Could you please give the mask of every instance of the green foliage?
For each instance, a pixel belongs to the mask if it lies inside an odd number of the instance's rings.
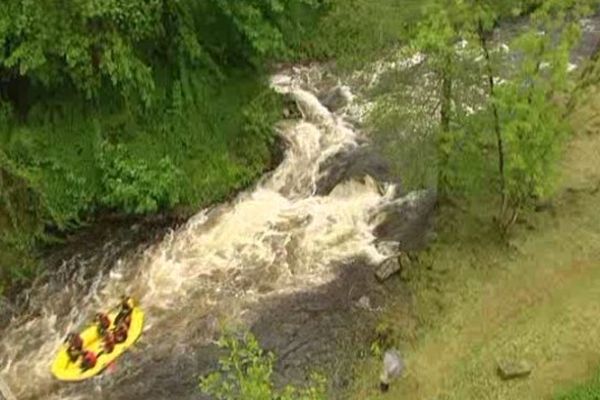
[[[112,208],[122,209],[126,212],[138,214],[152,212],[172,206],[178,203],[179,199],[180,176],[181,172],[175,167],[168,156],[164,157],[154,165],[149,165],[142,161],[133,158],[122,145],[113,146],[109,145],[104,145],[100,154],[100,168],[102,172],[102,182],[104,193],[101,199],[102,204]]]
[[[585,383],[574,387],[568,390],[562,392],[554,397],[555,400],[596,400],[600,399],[600,374],[596,374],[592,379]]]
[[[312,384],[309,388],[300,389],[289,386],[279,391],[275,389],[272,381],[273,365],[275,358],[273,354],[263,351],[252,334],[246,333],[241,341],[230,334],[224,335],[219,342],[219,346],[227,351],[228,355],[219,359],[219,370],[200,379],[200,387],[203,392],[212,396],[219,400],[318,400],[325,399],[325,380],[314,374]]]
[[[34,258],[29,256],[23,257],[18,256],[25,254],[31,254],[35,244],[35,238],[30,235],[18,231],[14,231],[9,234],[4,234],[0,239],[0,248],[4,249],[3,254],[6,258],[0,261],[0,282],[4,281],[13,284],[18,284],[25,283],[36,276],[40,268],[39,262]]]
[[[138,92],[144,100],[148,101],[155,85],[151,69],[155,63],[165,61],[153,59],[157,55],[167,55],[166,61],[176,68],[186,61],[217,67],[225,57],[234,57],[257,64],[263,59],[282,55],[287,48],[282,31],[291,11],[316,7],[318,2],[309,0],[260,0],[244,1],[212,0],[204,2],[185,0],[175,2],[162,0],[119,0],[104,2],[89,0],[64,2],[57,0],[51,0],[40,3],[24,0],[9,0],[0,4],[0,44],[4,50],[0,55],[0,74],[5,78],[13,79],[20,75],[53,88],[69,83],[89,96],[96,95],[103,84],[108,83],[130,98]],[[206,32],[217,27],[217,34]]]
[[[559,98],[571,89],[567,70],[570,52],[579,37],[578,18],[590,9],[588,1],[506,2],[440,0],[426,8],[426,15],[416,26],[407,50],[408,54],[422,53],[426,56],[423,65],[388,74],[381,82],[387,93],[380,98],[373,118],[383,135],[395,131],[400,145],[394,147],[404,158],[415,134],[423,144],[435,139],[435,156],[437,167],[437,186],[443,196],[497,193],[501,199],[500,222],[506,229],[514,222],[518,213],[537,199],[551,194],[556,170],[568,130],[564,120],[566,108]],[[529,12],[529,27],[515,36],[509,45],[511,53],[507,54],[491,41],[491,32],[500,19]],[[432,115],[439,119],[433,126],[422,121],[431,121]]]
[[[568,128],[561,117],[563,109],[548,99],[546,93],[541,90],[536,90],[524,96],[516,83],[509,83],[501,88],[498,92],[496,100],[502,117],[502,133],[505,141],[506,151],[506,168],[505,172],[506,186],[506,193],[512,206],[518,208],[525,207],[535,198],[542,198],[549,195],[553,186],[557,163],[559,160],[563,144],[568,132]]]
[[[396,339],[399,337],[398,326],[387,320],[382,320],[377,325],[375,331],[375,339],[371,343],[370,350],[373,357],[380,359],[383,357],[385,351],[391,348],[397,347],[400,341]]]
[[[578,16],[580,11],[576,6],[585,2],[574,2],[570,3],[547,1],[531,14],[532,27],[514,40],[511,46],[521,54],[520,62],[514,63],[507,83],[497,88],[489,102],[497,108],[501,135],[504,141],[504,202],[503,206],[512,209],[508,215],[505,207],[500,213],[501,222],[506,229],[514,222],[519,211],[531,205],[535,199],[549,196],[553,187],[556,167],[560,158],[562,148],[568,132],[568,128],[564,121],[567,106],[559,101],[556,96],[569,90],[567,70],[571,50],[579,38]],[[548,32],[561,32],[554,35]]]
[[[350,69],[362,66],[393,49],[399,44],[406,40],[409,25],[420,17],[424,6],[434,0],[405,0],[401,1],[393,0],[324,0],[322,8],[323,14],[314,25],[308,24],[308,30],[304,41],[299,42],[295,49],[299,58],[334,59],[339,67],[346,69]]]
[[[35,250],[35,245],[50,230],[73,230],[105,207],[128,213],[146,213],[181,205],[195,207],[220,200],[248,185],[273,163],[274,124],[280,116],[280,98],[267,88],[261,71],[272,61],[312,57],[362,58],[396,42],[390,33],[398,31],[395,17],[403,14],[405,8],[418,9],[417,2],[401,8],[385,0],[385,11],[368,1],[314,0],[209,0],[205,1],[115,0],[100,2],[92,0],[35,2],[28,0],[8,0],[0,3],[0,147],[2,176],[0,199],[0,233],[9,238],[24,237],[24,241],[5,240],[0,249],[5,255],[1,268],[21,265],[17,261]],[[374,31],[385,15],[385,27]]]
[[[0,42],[5,50],[0,56],[0,66],[5,77],[18,75],[25,76],[48,87],[56,88],[68,82],[88,95],[94,94],[105,80],[131,94],[138,90],[145,97],[152,88],[151,69],[143,60],[136,47],[139,43],[156,38],[160,32],[162,5],[160,0],[144,1],[118,1],[108,2],[82,1],[65,3],[57,0],[46,1],[41,3],[24,0],[7,0],[0,5]]]
[[[12,274],[9,269],[25,268],[24,260],[36,254],[36,244],[46,237],[45,228],[72,230],[107,207],[121,213],[128,212],[136,213],[182,206],[194,209],[223,199],[254,181],[271,163],[271,144],[275,138],[274,123],[280,116],[279,97],[265,87],[263,79],[249,72],[229,74],[227,81],[215,83],[205,78],[201,71],[185,71],[173,84],[164,76],[157,87],[162,90],[147,112],[134,112],[119,101],[108,101],[97,104],[79,103],[71,96],[46,101],[32,109],[26,124],[13,123],[0,129],[0,156],[4,155],[4,179],[0,185],[0,232],[10,238],[16,234],[27,236],[31,247],[17,245],[13,242],[0,244],[0,269],[5,271],[7,281]]]
[[[248,164],[260,168],[255,172],[260,173],[264,165],[270,158],[272,149],[271,148],[275,141],[274,130],[274,125],[279,117],[279,112],[282,108],[281,100],[280,96],[270,90],[266,90],[255,98],[247,105],[242,110],[243,121],[242,126],[242,133],[238,139],[238,156],[246,158],[249,162]]]
[[[3,289],[11,285],[23,283],[33,276],[39,266],[36,260],[32,258],[34,239],[40,234],[37,221],[42,220],[47,216],[36,214],[44,207],[39,207],[42,200],[39,194],[30,187],[0,149],[0,282],[0,296]],[[34,231],[32,235],[28,230]]]

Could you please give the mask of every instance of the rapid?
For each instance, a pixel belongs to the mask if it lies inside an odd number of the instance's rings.
[[[328,283],[336,277],[334,266],[359,258],[376,265],[390,255],[385,246],[377,246],[374,230],[382,220],[385,207],[400,200],[396,185],[379,183],[370,177],[340,181],[329,193],[317,195],[319,181],[328,173],[325,162],[340,154],[353,152],[365,142],[363,135],[346,121],[342,110],[334,114],[322,104],[296,72],[276,74],[271,80],[274,89],[294,100],[301,113],[301,119],[282,121],[277,128],[286,146],[283,161],[275,170],[267,174],[251,189],[241,193],[232,201],[202,210],[181,227],[167,234],[163,240],[139,254],[130,254],[102,268],[94,264],[105,262],[102,257],[88,261],[74,270],[73,260],[66,260],[54,280],[29,292],[28,305],[32,311],[12,320],[2,331],[0,342],[0,375],[18,400],[115,398],[120,374],[136,374],[137,355],[125,355],[114,375],[106,373],[84,384],[66,384],[55,380],[50,373],[50,365],[66,333],[87,323],[96,311],[113,304],[122,293],[129,293],[138,299],[147,315],[144,332],[138,346],[152,356],[177,351],[178,344],[189,339],[189,325],[194,321],[205,321],[202,330],[193,334],[196,345],[208,344],[225,324],[252,324],[253,314],[247,312],[266,299],[308,290]],[[159,385],[151,381],[139,376],[144,385]]]

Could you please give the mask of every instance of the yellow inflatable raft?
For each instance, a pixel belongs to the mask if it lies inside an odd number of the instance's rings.
[[[64,343],[52,365],[51,371],[56,378],[63,381],[79,381],[87,379],[101,373],[107,366],[121,355],[130,347],[135,343],[142,333],[144,317],[143,311],[137,307],[134,307],[131,315],[131,322],[126,341],[120,344],[116,344],[113,351],[109,354],[103,354],[98,357],[95,367],[82,372],[81,367],[81,358],[73,363],[67,352],[68,346]],[[90,350],[97,354],[103,349],[103,344],[102,339],[98,334],[96,325],[92,325],[84,330],[80,335],[83,341],[83,346],[84,350]],[[113,311],[108,314],[113,322],[119,311]],[[110,329],[113,328],[112,322]]]

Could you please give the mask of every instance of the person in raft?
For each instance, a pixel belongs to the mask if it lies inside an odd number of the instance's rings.
[[[84,372],[95,367],[97,362],[98,357],[100,357],[103,353],[103,351],[101,351],[97,354],[96,355],[93,351],[89,351],[87,350],[83,352],[83,358],[81,364],[81,368],[82,372]]]
[[[83,356],[81,363],[81,370],[85,371],[95,367],[98,358],[105,353],[110,354],[114,350],[115,344],[125,342],[128,336],[128,332],[131,322],[131,315],[134,307],[133,298],[126,296],[122,296],[119,312],[114,322],[115,327],[111,332],[109,329],[112,322],[106,313],[97,313],[94,320],[97,325],[98,333],[103,339],[103,350],[96,354],[93,351],[83,350],[83,342],[80,336],[75,333],[70,333],[65,341],[69,343],[69,347],[67,351],[72,361],[76,361],[81,356]]]
[[[134,302],[132,298],[125,295],[121,297],[120,310],[116,317],[114,323],[115,327],[119,326],[122,322],[128,329],[131,323],[131,316],[134,306]]]
[[[104,337],[109,328],[111,324],[111,321],[107,314],[100,312],[95,315],[94,321],[96,322],[99,336]]]
[[[68,345],[67,353],[71,361],[71,362],[75,362],[83,352],[83,341],[79,334],[75,333],[69,333],[66,338],[65,341]]]
[[[103,348],[104,353],[109,354],[113,352],[116,343],[115,340],[114,333],[110,331],[108,331],[103,338]]]

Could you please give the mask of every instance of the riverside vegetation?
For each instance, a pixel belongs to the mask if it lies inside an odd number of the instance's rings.
[[[63,3],[50,1],[39,4],[21,0],[9,0],[0,6],[0,178],[0,288],[24,283],[40,271],[36,256],[41,246],[109,211],[124,214],[145,214],[184,208],[196,208],[222,199],[253,181],[273,162],[274,124],[281,114],[280,99],[266,86],[269,67],[274,63],[345,56],[357,39],[365,39],[362,54],[373,54],[391,44],[385,28],[371,29],[380,16],[378,5],[392,6],[388,22],[407,11],[390,1],[375,5],[365,1],[276,0],[228,1],[118,1],[104,2],[86,1]],[[348,66],[355,57],[346,57]],[[419,12],[416,1],[411,8]]]
[[[462,0],[397,1],[389,0],[254,0],[242,2],[211,0],[205,2],[152,0],[97,2],[90,0],[64,3],[9,0],[0,5],[0,207],[0,289],[18,287],[40,272],[36,253],[46,244],[110,211],[138,215],[197,207],[218,201],[252,182],[273,163],[274,125],[281,115],[281,99],[268,88],[266,77],[275,63],[334,59],[341,73],[365,66],[373,57],[384,58],[401,47],[409,54],[422,53],[425,61],[410,69],[387,73],[371,94],[377,101],[368,123],[376,143],[386,143],[385,156],[402,174],[408,188],[437,187],[444,213],[456,213],[458,203],[470,217],[485,209],[484,218],[492,228],[476,242],[477,253],[524,234],[519,224],[556,193],[566,147],[572,143],[572,115],[599,76],[597,59],[568,74],[569,57],[580,35],[580,19],[598,7],[594,0],[512,0],[508,1]],[[202,380],[202,389],[222,398],[307,398],[323,398],[322,382],[304,392],[289,388],[276,394],[270,382],[273,357],[262,352],[251,337],[242,350],[238,341],[226,338],[222,343],[232,356],[221,361],[222,372]],[[525,27],[511,39],[506,53],[494,38],[494,29],[506,22],[526,19]],[[449,251],[443,236],[426,257],[463,256]],[[582,399],[598,391],[596,380],[563,398]],[[360,386],[360,372],[356,391],[364,398],[376,395]],[[415,87],[425,88],[427,96],[415,96]],[[419,342],[426,360],[429,342]],[[413,283],[419,285],[431,278],[419,276]],[[430,297],[425,293],[425,316]],[[466,374],[473,365],[460,366]],[[467,240],[477,228],[465,233]]]

